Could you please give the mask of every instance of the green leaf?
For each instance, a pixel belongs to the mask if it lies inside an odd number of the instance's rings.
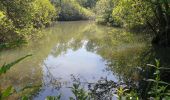
[[[155,75],[159,75],[160,73],[160,71],[159,70],[155,70],[157,71],[153,74]]]
[[[145,81],[152,82],[156,82],[156,80],[152,79],[148,79]]]
[[[165,84],[166,85],[170,85],[169,83],[162,81],[158,81],[158,83]]]
[[[156,83],[157,82],[161,84],[170,85],[169,83],[162,81],[157,81],[153,79],[148,79],[145,81],[152,82]]]
[[[42,85],[37,85],[27,84],[26,86],[22,88],[17,90],[18,93],[23,91],[27,89],[36,88],[40,88],[41,86]]]
[[[161,67],[158,69],[165,70],[170,70],[170,68],[162,67]]]
[[[30,99],[26,96],[24,96],[20,99],[23,100],[28,100]]]
[[[156,59],[155,58],[156,64],[157,69],[160,65],[160,61]]]
[[[1,68],[0,66],[0,75],[7,72],[10,68],[24,59],[30,56],[33,56],[31,55],[27,55],[19,59],[8,64],[4,64]]]
[[[9,87],[2,92],[2,99],[3,99],[9,96],[15,92],[15,89],[11,86]]]
[[[151,64],[147,64],[147,66],[153,67],[156,68],[156,66]]]
[[[45,100],[60,100],[61,99],[61,95],[57,96],[47,96]]]

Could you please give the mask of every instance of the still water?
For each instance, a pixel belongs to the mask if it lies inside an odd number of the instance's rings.
[[[44,100],[48,96],[62,95],[62,100],[67,100],[72,94],[70,88],[73,82],[73,78],[79,78],[81,82],[95,83],[102,78],[107,78],[107,80],[120,81],[130,78],[131,73],[130,69],[141,65],[143,60],[142,56],[148,49],[149,43],[148,39],[144,36],[139,34],[133,34],[122,29],[114,28],[103,26],[97,25],[93,22],[85,21],[78,21],[74,22],[56,22],[53,26],[42,31],[45,36],[38,40],[33,42],[31,42],[27,45],[22,47],[10,50],[5,50],[0,52],[0,64],[8,63],[15,60],[28,54],[33,54],[33,56],[28,58],[16,65],[12,68],[4,75],[0,78],[1,86],[6,87],[12,85],[18,89],[26,86],[29,84],[37,85],[41,85],[40,89],[37,90],[31,89],[24,91],[24,94],[29,94],[31,93],[35,95],[33,98],[35,100]],[[13,100],[18,98],[18,95],[14,95],[11,97]]]

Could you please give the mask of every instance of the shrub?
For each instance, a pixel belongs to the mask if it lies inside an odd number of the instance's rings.
[[[60,3],[55,5],[60,5],[60,10],[61,8],[60,12],[58,21],[59,20],[63,20],[65,21],[74,20],[86,20],[94,17],[94,16],[93,12],[88,9],[87,9],[82,6],[75,0],[62,0],[61,2],[57,2],[55,3]]]
[[[0,40],[1,44],[4,43],[9,43],[20,40],[26,40],[30,39],[35,36],[36,36],[38,32],[33,32],[36,30],[45,26],[49,25],[54,18],[56,17],[57,11],[56,11],[54,6],[51,4],[49,0],[11,0],[13,1],[5,0],[0,0]]]
[[[112,12],[113,19],[116,21],[114,22],[120,25],[120,26],[132,28],[132,27],[146,25],[146,18],[149,19],[153,14],[150,7],[149,6],[146,2],[135,0],[114,0],[115,7],[114,8]]]
[[[112,0],[99,0],[96,5],[95,11],[96,13],[96,21],[101,24],[104,24],[113,25],[113,23],[114,21],[112,16],[113,4]]]
[[[3,11],[0,11],[0,41],[1,43],[5,42],[9,41],[7,42],[13,41],[15,35],[15,38],[18,38],[18,34],[17,31],[12,22],[12,20],[9,20],[6,15],[5,15]]]

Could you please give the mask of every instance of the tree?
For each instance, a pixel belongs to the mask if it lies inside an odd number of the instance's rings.
[[[20,40],[27,40],[32,38],[32,36],[38,35],[33,32],[34,31],[42,27],[50,24],[52,20],[56,17],[57,13],[54,6],[53,6],[49,0],[9,0],[0,0],[0,23],[0,39],[1,43],[9,43]],[[36,33],[38,33],[37,31]]]
[[[114,20],[112,16],[112,10],[114,9],[114,5],[112,0],[99,0],[96,5],[95,11],[96,15],[96,21],[101,24],[105,24],[112,25],[114,24]]]
[[[170,45],[170,35],[168,34],[170,31],[170,1],[168,0],[113,0],[114,4],[115,5],[113,9],[112,16],[114,20],[114,23],[116,23],[124,27],[132,28],[138,26],[148,26],[153,32],[155,36],[152,42],[152,43],[160,45],[164,45],[166,46]]]

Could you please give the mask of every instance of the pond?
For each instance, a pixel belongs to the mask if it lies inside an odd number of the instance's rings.
[[[32,93],[36,93],[33,99],[36,100],[44,100],[46,96],[53,96],[57,95],[62,94],[62,100],[67,100],[72,95],[70,88],[73,82],[73,78],[79,78],[81,82],[94,83],[103,78],[107,78],[107,80],[112,80],[117,82],[124,81],[128,79],[136,79],[139,77],[135,73],[131,73],[131,69],[135,67],[142,66],[143,62],[147,61],[151,58],[146,57],[145,52],[146,54],[150,47],[150,42],[147,37],[147,35],[143,35],[136,33],[131,33],[119,28],[115,28],[97,25],[91,21],[77,21],[73,22],[56,22],[52,27],[42,30],[42,33],[46,35],[34,42],[30,42],[27,46],[23,46],[15,49],[9,50],[5,50],[0,52],[0,64],[8,63],[15,60],[28,54],[32,54],[34,55],[24,60],[11,69],[4,75],[0,77],[1,86],[4,87],[11,85],[19,89],[28,85],[28,84],[41,85],[40,89],[36,91],[30,89],[24,92],[25,94]],[[18,95],[14,95],[10,98],[17,99]],[[142,57],[145,56],[145,59]],[[133,78],[130,76],[134,76]]]

